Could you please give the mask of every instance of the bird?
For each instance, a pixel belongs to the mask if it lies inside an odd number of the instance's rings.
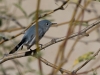
[[[9,54],[13,54],[14,53],[18,50],[20,49],[18,48],[23,48],[23,44],[24,45],[28,48],[26,49],[30,49],[35,43],[36,45],[36,25],[37,24],[33,25],[26,30],[22,39],[18,44],[18,45],[13,48],[9,53]],[[38,33],[39,41],[41,39],[48,30],[48,29],[53,25],[58,23],[52,23],[51,21],[47,20],[42,20],[38,22]]]

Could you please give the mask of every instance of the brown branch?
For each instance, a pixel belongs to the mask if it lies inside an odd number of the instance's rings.
[[[19,30],[26,29],[24,28],[13,28],[9,29],[11,28],[8,29],[0,30],[0,32],[13,32]]]
[[[77,75],[84,74],[86,74],[94,70],[98,70],[96,69],[100,68],[100,65],[98,65],[98,66],[87,71],[82,71],[84,72],[77,73]]]
[[[5,56],[0,60],[0,64],[1,64],[6,61],[12,59],[14,58],[12,57],[17,58],[28,56],[33,56],[37,58],[38,58],[36,55],[37,52],[36,49],[35,50],[27,51],[28,52],[25,51],[21,53],[16,54],[12,54]],[[59,67],[51,63],[44,59],[45,58],[40,57],[40,60],[47,65],[56,69]],[[71,72],[62,68],[60,68],[59,70],[62,74],[63,72],[66,73],[71,74]]]

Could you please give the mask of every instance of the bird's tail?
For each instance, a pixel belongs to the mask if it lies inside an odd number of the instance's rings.
[[[9,54],[11,54],[15,52],[22,46],[25,41],[25,39],[23,39],[16,47],[9,52]]]

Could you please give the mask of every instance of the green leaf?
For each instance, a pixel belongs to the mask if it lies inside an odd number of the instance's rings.
[[[86,60],[90,60],[88,59],[93,58],[92,56],[94,52],[89,52],[87,53],[86,53],[80,56],[74,61],[73,66],[73,67],[82,62]]]
[[[27,16],[27,14],[23,8],[18,4],[13,4],[22,11],[25,16],[26,18]]]

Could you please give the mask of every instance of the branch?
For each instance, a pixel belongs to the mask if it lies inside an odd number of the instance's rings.
[[[72,23],[77,25],[79,24],[82,23],[84,24],[84,23],[88,24],[88,22],[95,20],[100,19],[100,15],[99,17],[96,17],[91,19],[80,21],[81,20],[76,20]],[[70,23],[72,21],[66,21],[68,22],[64,22],[57,24],[51,27],[56,27],[64,25]]]
[[[24,29],[26,28],[10,28],[8,29],[0,30],[0,32],[12,32]]]
[[[0,38],[1,38],[6,41],[8,40],[8,38],[1,34],[0,33]]]
[[[1,64],[6,61],[11,59],[23,57],[29,56],[33,56],[37,58],[39,58],[35,55],[39,53],[36,51],[36,50],[35,48],[35,50],[25,51],[21,53],[14,54],[6,55],[1,59],[0,60],[0,64]],[[59,67],[49,62],[41,57],[40,56],[40,60],[43,62],[47,65],[56,69]],[[62,74],[64,72],[70,74],[71,72],[66,70],[62,68],[60,68],[59,70]]]
[[[77,73],[77,75],[84,74],[86,74],[94,70],[96,70],[100,68],[100,65],[98,65],[98,66],[87,71],[82,71],[84,72]]]

